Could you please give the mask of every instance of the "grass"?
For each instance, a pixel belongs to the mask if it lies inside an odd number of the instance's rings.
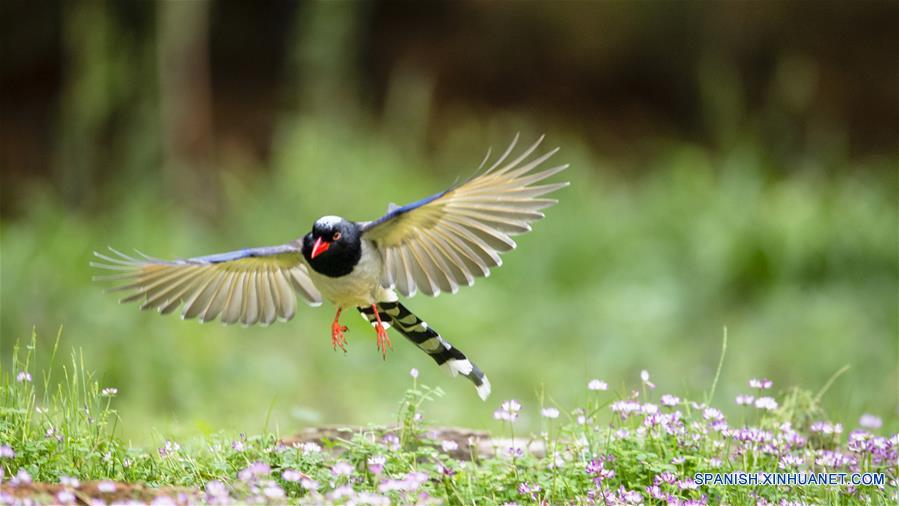
[[[838,422],[853,423],[864,412],[878,414],[896,431],[896,384],[897,207],[895,198],[894,157],[868,160],[808,158],[798,168],[782,166],[766,157],[764,145],[749,139],[732,149],[668,142],[642,160],[615,160],[589,150],[590,142],[552,129],[546,145],[563,147],[555,158],[572,166],[560,177],[573,183],[558,195],[560,201],[491,275],[455,296],[417,297],[405,303],[472,358],[491,377],[497,398],[529,398],[541,385],[560,402],[570,406],[583,401],[580,387],[593,377],[634,378],[642,369],[698,399],[714,377],[721,327],[728,325],[730,362],[721,374],[716,395],[733,399],[749,376],[764,375],[781,384],[821,385],[847,363],[852,368],[822,401]],[[442,188],[474,170],[489,143],[499,149],[522,123],[488,127],[466,123],[431,151],[397,148],[394,140],[369,129],[285,120],[277,135],[270,167],[245,167],[227,159],[209,179],[209,189],[218,188],[215,206],[151,172],[135,166],[97,187],[91,204],[67,208],[47,185],[29,190],[26,210],[0,219],[1,279],[0,359],[9,368],[13,343],[37,325],[38,338],[48,348],[60,324],[77,331],[62,334],[62,347],[83,349],[104,384],[116,385],[124,435],[142,445],[150,444],[153,428],[183,439],[223,430],[260,433],[268,411],[271,428],[325,423],[386,424],[393,420],[393,407],[383,399],[402,397],[410,367],[429,373],[434,366],[416,348],[399,344],[386,362],[376,355],[373,333],[348,314],[350,353],[333,353],[328,342],[332,310],[300,307],[293,321],[261,329],[198,324],[122,306],[91,279],[91,252],[109,245],[169,258],[286,242],[306,232],[314,218],[331,213],[364,220],[382,214],[388,202],[409,202]],[[441,386],[454,401],[432,405],[433,415],[449,424],[491,428],[491,413],[464,382],[435,375],[431,383]],[[531,432],[540,429],[536,418],[518,422]],[[334,188],[334,176],[355,184]]]
[[[67,363],[60,363],[57,346],[52,347],[41,375],[32,368],[40,348],[34,335],[26,347],[16,346],[11,369],[1,370],[0,413],[0,458],[4,487],[0,501],[11,502],[26,495],[50,502],[66,502],[93,497],[105,500],[182,501],[220,504],[238,502],[333,504],[531,504],[535,503],[764,504],[791,501],[804,503],[891,504],[897,500],[897,450],[899,435],[887,436],[867,427],[847,431],[826,419],[816,395],[799,389],[775,390],[760,380],[745,392],[757,400],[741,407],[738,415],[726,418],[718,408],[669,395],[646,372],[639,383],[614,392],[598,379],[583,387],[583,402],[574,406],[556,405],[546,393],[533,403],[505,400],[496,411],[493,437],[512,441],[488,456],[483,447],[436,437],[429,412],[439,403],[448,402],[442,390],[419,384],[417,371],[401,401],[393,427],[368,426],[347,437],[315,443],[292,443],[276,430],[250,436],[220,432],[188,441],[173,441],[158,433],[156,449],[133,447],[121,438],[116,393],[89,373],[82,353],[74,352]],[[877,473],[885,479],[881,486],[726,486],[697,483],[696,473],[717,472],[778,473]],[[524,418],[532,418],[541,429],[531,435],[520,430]],[[131,488],[135,482],[157,490]]]

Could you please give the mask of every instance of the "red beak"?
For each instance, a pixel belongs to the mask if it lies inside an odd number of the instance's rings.
[[[320,237],[315,240],[310,257],[313,259],[322,253],[328,250],[330,246],[330,242],[324,241]]]

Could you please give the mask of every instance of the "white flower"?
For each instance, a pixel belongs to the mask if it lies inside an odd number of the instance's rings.
[[[881,418],[869,413],[865,413],[860,417],[859,422],[859,426],[870,429],[877,429],[881,427],[883,423]]]
[[[655,389],[655,384],[650,381],[650,375],[648,371],[646,370],[642,370],[640,374],[641,380],[645,385],[651,389]]]
[[[660,399],[660,403],[665,406],[669,406],[669,407],[677,405],[681,402],[681,398],[668,394],[664,394]]]
[[[116,484],[110,481],[101,481],[96,485],[97,490],[101,492],[108,493],[114,492],[116,489]]]
[[[755,400],[755,406],[760,409],[773,410],[777,408],[778,404],[773,398],[769,397],[761,397]]]
[[[60,484],[66,487],[77,488],[80,486],[80,481],[76,478],[71,477],[67,476],[60,476]]]
[[[417,379],[419,375],[419,370],[418,372],[417,368],[412,368],[409,373],[412,378]]]
[[[101,393],[102,396],[110,397],[114,396],[118,393],[118,389],[114,387],[107,387],[102,390]]]
[[[441,448],[442,448],[444,452],[448,452],[456,450],[458,448],[458,444],[454,441],[448,440],[446,440],[441,442]]]
[[[769,389],[774,383],[770,380],[765,378],[759,379],[754,378],[749,381],[750,388],[763,389]]]
[[[321,447],[317,444],[313,442],[306,442],[301,445],[301,449],[304,454],[313,454],[321,452]]]
[[[343,476],[350,475],[354,471],[354,467],[350,464],[343,461],[339,461],[331,469],[332,474],[336,476]]]
[[[739,405],[749,405],[753,404],[754,398],[754,396],[750,395],[737,395],[736,398],[736,403]]]
[[[284,493],[283,489],[276,484],[273,483],[268,486],[264,488],[263,493],[266,497],[270,499],[274,499],[283,498],[285,494]]]
[[[22,371],[17,374],[16,379],[17,382],[31,382],[32,378],[31,374],[26,371]]]
[[[303,476],[303,474],[293,469],[287,469],[282,472],[282,477],[285,481],[292,482],[297,482],[301,480]]]
[[[74,504],[76,497],[71,491],[67,490],[63,490],[58,492],[56,496],[57,501],[61,504]]]
[[[544,417],[551,419],[555,419],[559,417],[559,410],[553,407],[549,407],[548,408],[544,408],[541,412]]]
[[[588,382],[588,389],[594,391],[604,391],[608,389],[607,383],[601,380],[597,379],[593,379]]]

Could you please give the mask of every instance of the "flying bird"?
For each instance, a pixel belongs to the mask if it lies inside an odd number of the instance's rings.
[[[110,247],[111,254],[93,253],[102,261],[90,265],[119,272],[94,279],[122,283],[109,290],[127,294],[120,302],[141,302],[140,308],[167,314],[181,307],[181,317],[205,322],[219,318],[224,324],[267,325],[277,320],[288,321],[295,315],[297,296],[313,307],[327,300],[337,307],[331,330],[332,348],[346,350],[346,326],[340,325],[341,310],[355,307],[376,330],[378,351],[385,357],[391,343],[386,330],[392,327],[456,376],[460,374],[473,382],[480,397],[486,400],[491,386],[484,372],[424,321],[399,302],[398,293],[409,298],[419,292],[431,296],[469,286],[502,264],[499,254],[517,247],[511,236],[531,230],[531,223],[545,216],[541,210],[558,202],[542,196],[569,185],[565,182],[537,184],[569,167],[565,164],[546,168],[542,166],[559,148],[532,157],[544,137],[515,157],[511,157],[519,136],[486,171],[490,150],[473,177],[444,191],[403,206],[389,205],[386,215],[373,221],[357,222],[333,215],[316,219],[309,234],[286,244],[169,261],[138,254],[141,258],[126,255]]]

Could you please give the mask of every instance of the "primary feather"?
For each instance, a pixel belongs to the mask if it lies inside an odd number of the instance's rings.
[[[569,185],[565,182],[540,185],[536,184],[567,168],[567,164],[541,169],[541,165],[557,152],[558,147],[528,161],[542,141],[543,137],[513,160],[507,161],[517,142],[517,135],[503,155],[486,170],[463,184],[405,206],[392,208],[384,217],[363,225],[363,237],[374,242],[382,253],[385,265],[382,282],[385,286],[394,287],[405,296],[411,296],[419,291],[428,295],[437,295],[442,292],[455,293],[460,286],[470,286],[476,277],[488,276],[491,268],[501,265],[500,253],[513,249],[517,246],[511,236],[529,231],[531,223],[545,216],[540,210],[555,204],[557,200],[539,197]]]
[[[181,316],[185,319],[196,318],[204,322],[220,317],[223,324],[270,324],[277,319],[288,320],[294,317],[297,293],[310,305],[319,305],[323,299],[309,277],[308,271],[298,247],[291,245],[246,249],[233,252],[181,260],[167,261],[149,257],[135,258],[110,248],[111,255],[94,253],[103,262],[93,262],[91,266],[123,272],[112,276],[101,276],[96,279],[121,281],[125,283],[111,290],[127,293],[121,302],[141,302],[141,309],[156,309],[165,315],[182,306]]]

